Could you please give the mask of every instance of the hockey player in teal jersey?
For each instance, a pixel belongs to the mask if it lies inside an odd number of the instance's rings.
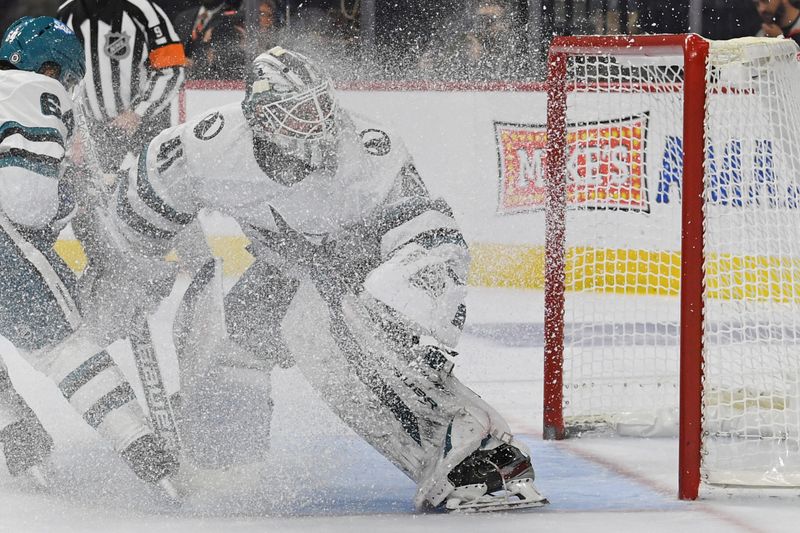
[[[7,338],[35,368],[49,376],[84,420],[111,441],[141,477],[154,482],[164,477],[174,462],[160,453],[131,387],[106,351],[65,350],[50,351],[76,331],[82,320],[74,300],[74,275],[53,250],[54,240],[71,210],[64,171],[74,123],[70,90],[85,76],[84,50],[70,27],[51,17],[23,17],[8,28],[0,45],[0,334]],[[0,364],[0,438],[9,471],[18,475],[41,463],[49,454],[53,442],[28,405],[13,388],[5,365]]]
[[[61,215],[59,187],[66,151],[73,127],[71,100],[67,90],[81,79],[84,73],[83,51],[68,29],[54,20],[46,21],[23,18],[7,29],[0,50],[0,237],[0,333],[21,350],[34,350],[55,342],[66,336],[78,324],[79,316],[70,294],[74,283],[71,272],[52,249],[55,232],[51,223]],[[36,466],[51,452],[52,440],[27,404],[14,389],[4,364],[0,361],[0,437],[8,469],[15,476]]]

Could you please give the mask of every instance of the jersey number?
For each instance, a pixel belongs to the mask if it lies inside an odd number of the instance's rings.
[[[183,149],[180,137],[177,137],[172,139],[167,140],[160,145],[157,157],[158,170],[161,174],[168,169],[177,159],[183,156]]]
[[[41,110],[44,115],[49,116],[54,116],[61,119],[62,115],[59,99],[55,94],[45,92],[41,94],[40,100]]]

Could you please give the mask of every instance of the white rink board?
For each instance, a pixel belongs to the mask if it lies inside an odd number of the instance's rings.
[[[540,91],[498,92],[487,91],[347,90],[339,92],[341,105],[383,123],[392,124],[400,132],[422,175],[434,193],[444,196],[453,207],[468,242],[536,246],[544,243],[544,219],[542,211],[500,212],[501,166],[495,123],[542,127],[546,122],[546,94]],[[644,232],[643,226],[678,229],[680,216],[679,178],[681,169],[672,162],[680,149],[680,123],[668,108],[674,106],[678,93],[663,93],[644,95],[626,93],[606,94],[578,93],[571,95],[569,123],[579,122],[590,113],[597,118],[597,109],[605,110],[602,121],[613,121],[646,114],[648,125],[645,135],[644,170],[647,210],[606,210],[602,214],[627,229],[606,246],[679,251],[678,232]],[[762,124],[749,124],[751,139],[712,139],[719,171],[730,171],[732,165],[741,173],[744,198],[757,200],[764,187],[759,178],[757,150],[765,147],[771,163],[772,135],[766,119]],[[185,93],[185,115],[191,117],[223,104],[240,101],[243,91],[188,88]],[[574,213],[578,226],[598,224],[598,210]],[[736,253],[771,253],[763,248],[757,250],[735,249]],[[792,191],[786,194],[791,209],[796,205]],[[732,109],[742,95],[729,95]],[[738,160],[732,163],[728,153],[737,149]],[[523,181],[533,178],[528,174],[518,177]],[[527,156],[532,159],[537,155],[529,151]],[[780,174],[783,169],[775,167],[774,172]],[[774,158],[777,166],[782,158]]]
[[[522,244],[544,241],[543,217],[526,215],[497,216],[498,182],[498,155],[495,146],[493,120],[544,123],[545,119],[543,93],[495,94],[491,93],[410,91],[406,92],[341,91],[339,97],[342,105],[383,123],[389,122],[397,128],[414,159],[420,173],[433,193],[445,197],[453,208],[467,240],[473,242],[497,242]],[[186,89],[186,116],[191,117],[223,104],[240,101],[243,91]]]

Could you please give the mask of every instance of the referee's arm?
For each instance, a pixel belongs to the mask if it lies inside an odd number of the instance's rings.
[[[147,70],[147,79],[142,90],[133,100],[131,104],[132,110],[140,117],[149,117],[157,114],[164,110],[178,93],[183,82],[186,59],[184,48],[170,21],[160,7],[153,4],[154,12],[157,18],[157,24],[150,24],[146,30],[148,57],[146,64]]]

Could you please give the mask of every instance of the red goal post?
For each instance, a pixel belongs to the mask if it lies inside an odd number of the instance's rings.
[[[679,416],[679,498],[696,499],[700,482],[763,485],[772,483],[743,473],[721,461],[704,467],[703,458],[710,453],[716,462],[718,441],[750,446],[757,440],[796,440],[796,392],[795,377],[793,340],[774,341],[788,362],[770,374],[785,378],[781,386],[760,378],[757,386],[736,374],[727,384],[727,349],[709,349],[704,343],[705,327],[740,331],[712,344],[735,344],[759,328],[794,336],[800,278],[799,251],[785,238],[786,253],[758,247],[758,235],[736,250],[736,236],[709,251],[707,242],[717,242],[711,233],[721,225],[773,224],[763,234],[798,224],[793,188],[770,180],[795,179],[793,163],[780,161],[781,154],[770,147],[780,144],[754,124],[752,139],[741,124],[728,130],[714,124],[727,121],[743,105],[779,121],[782,112],[793,118],[800,109],[771,72],[796,72],[796,45],[745,39],[731,45],[717,44],[720,60],[709,58],[714,43],[692,34],[679,35],[555,37],[548,55],[546,180],[544,438],[563,439],[571,433],[620,423],[609,411],[621,409],[635,412],[643,398],[659,395],[669,398],[674,362]],[[614,158],[602,153],[600,138],[636,128],[655,129],[659,120],[664,123],[680,121],[681,129],[668,136],[679,148],[672,153],[680,162],[680,220],[674,250],[631,250],[619,243],[613,251],[602,245],[615,237],[589,226],[613,226],[605,218],[641,217],[642,232],[670,232],[653,213],[604,208],[595,198],[621,192],[609,185]],[[650,323],[640,313],[663,308],[666,291],[624,283],[662,283],[679,264],[679,316],[673,329],[668,319]],[[634,126],[609,126],[605,119],[619,107],[635,108],[641,122]],[[759,265],[766,265],[766,283],[755,286],[753,298],[735,284],[760,276]],[[569,218],[577,219],[578,233],[596,235],[597,241],[567,242]],[[762,182],[782,195],[762,201],[782,214],[767,213],[759,198]],[[625,299],[637,302],[622,321],[615,318],[616,306]],[[566,296],[579,293],[587,296],[566,313]],[[565,346],[575,345],[578,362],[565,364]],[[795,471],[782,476],[778,486],[796,486]],[[625,164],[648,166],[644,149],[638,159],[619,160]],[[727,418],[712,429],[711,425],[724,415],[751,425],[740,429]],[[622,396],[635,389],[634,405],[619,407]],[[739,342],[763,353],[758,338]],[[614,377],[627,356],[630,373]],[[722,301],[736,304],[736,310],[716,311]],[[662,349],[673,337],[679,354]],[[773,430],[752,429],[769,423],[785,425]],[[627,342],[601,337],[608,332],[618,337],[629,335]],[[632,263],[630,257],[646,255],[648,264]],[[656,342],[644,338],[648,331],[664,336]],[[567,410],[578,429],[571,430],[564,415]],[[727,277],[721,281],[709,276],[722,269]],[[704,368],[714,378],[713,384],[704,384]],[[577,97],[600,94],[610,100],[586,97],[588,105]],[[743,161],[753,162],[754,170],[742,170]],[[664,142],[642,135],[641,143]],[[746,109],[739,120],[746,123],[751,115]],[[770,165],[768,169],[763,165],[767,145]],[[656,179],[643,170],[639,180]],[[710,351],[715,359],[709,364],[703,354]],[[706,307],[709,300],[714,308],[710,319]],[[741,367],[773,364],[745,362]],[[603,352],[595,359],[586,354],[592,351]],[[656,264],[664,256],[675,261]],[[575,326],[566,335],[565,322]],[[774,444],[786,455],[785,444]],[[720,357],[725,370],[715,368]],[[587,186],[591,178],[602,185]],[[746,265],[733,272],[732,264]]]

